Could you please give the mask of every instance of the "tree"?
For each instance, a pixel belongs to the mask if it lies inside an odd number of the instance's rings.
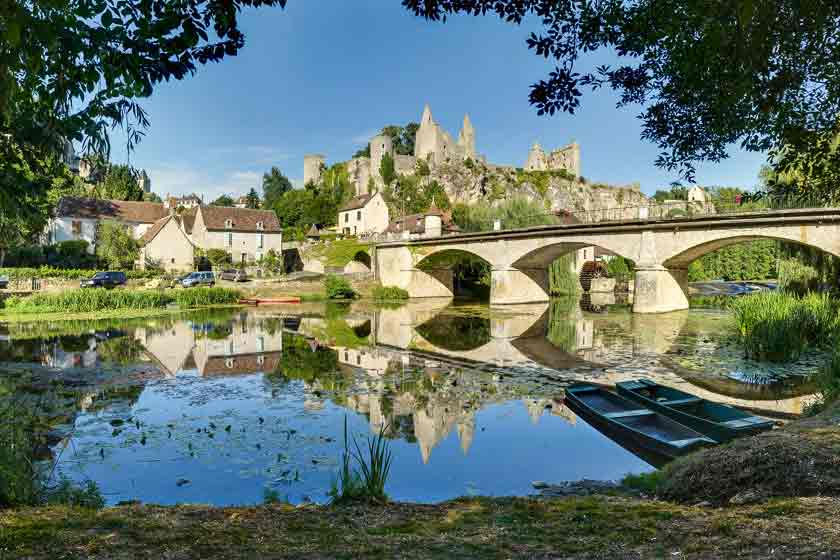
[[[138,174],[136,170],[127,165],[110,165],[106,174],[102,182],[96,185],[94,192],[99,198],[116,200],[137,201],[143,200],[145,193],[138,183]]]
[[[540,115],[578,111],[584,89],[608,87],[619,93],[618,106],[641,105],[642,137],[661,148],[656,164],[693,182],[696,162],[717,162],[726,157],[731,145],[737,143],[748,151],[768,152],[771,165],[778,170],[805,170],[806,180],[799,183],[800,191],[818,190],[827,199],[836,199],[840,183],[840,154],[833,148],[840,128],[840,48],[840,2],[749,1],[701,2],[690,0],[587,1],[557,0],[402,0],[403,7],[434,22],[456,13],[479,15],[491,13],[515,25],[538,20],[544,28],[531,33],[525,44],[538,56],[553,59],[556,65],[546,78],[532,85],[529,99]],[[582,55],[598,50],[611,50],[622,58],[620,64],[584,67]]]
[[[390,185],[396,177],[394,158],[389,154],[387,153],[382,156],[379,172],[383,180],[386,185]]]
[[[130,151],[142,137],[150,122],[138,99],[149,97],[160,82],[182,79],[196,72],[199,66],[236,55],[246,42],[239,25],[238,14],[244,6],[285,6],[287,0],[231,0],[226,2],[141,0],[74,0],[69,2],[4,2],[0,8],[0,190],[10,197],[26,188],[22,166],[42,176],[46,170],[38,166],[50,156],[60,156],[67,151],[68,142],[80,142],[85,151],[107,155],[110,149],[109,129],[119,126],[125,130],[127,147]]]
[[[138,244],[126,227],[114,220],[102,220],[97,228],[96,247],[96,254],[109,268],[120,269],[131,269],[138,256]]]
[[[229,196],[225,194],[219,196],[215,201],[210,204],[216,206],[231,207],[235,206],[234,205],[234,200]]]
[[[253,186],[249,191],[245,198],[246,208],[253,209],[258,209],[260,206],[260,201],[259,196]]]
[[[153,192],[147,192],[149,193],[144,193],[143,198],[144,201],[148,202],[161,203],[163,202],[160,196]]]
[[[282,173],[280,169],[276,167],[272,167],[268,173],[264,173],[262,180],[263,200],[265,208],[273,208],[276,203],[284,193],[288,192],[293,188],[290,180]]]

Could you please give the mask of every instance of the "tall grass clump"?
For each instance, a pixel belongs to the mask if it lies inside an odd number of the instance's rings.
[[[63,312],[73,313],[88,312],[116,309],[143,309],[164,307],[171,301],[172,297],[162,291],[117,289],[113,290],[97,289],[76,289],[57,293],[40,293],[25,297],[10,297],[5,302],[5,308],[9,311],[15,313],[40,313]]]
[[[394,286],[386,286],[378,285],[373,288],[372,295],[373,299],[381,301],[392,301],[409,299],[409,293],[404,289]]]
[[[323,282],[326,294],[328,299],[352,299],[356,297],[356,293],[353,289],[350,283],[346,278],[334,275],[328,275],[324,278]]]
[[[338,479],[334,480],[329,494],[333,503],[346,503],[354,501],[387,502],[388,497],[385,491],[385,485],[390,472],[393,456],[385,436],[386,426],[382,426],[378,434],[372,438],[368,437],[365,446],[360,446],[354,436],[352,440],[353,448],[350,447],[347,435],[347,421],[345,416],[344,425],[344,450],[342,456],[342,465],[338,475]],[[354,468],[351,464],[354,460],[359,468]]]
[[[825,295],[812,294],[802,297],[783,291],[776,292],[762,292],[736,299],[731,306],[734,322],[740,338],[744,345],[746,356],[753,359],[777,362],[795,361],[810,346],[818,347],[824,346],[832,341],[837,331],[838,321],[837,316],[838,308],[837,301]]]
[[[580,281],[574,264],[575,254],[571,253],[560,257],[550,263],[548,270],[549,280],[549,291],[551,295],[573,295],[580,292]]]
[[[241,298],[241,294],[238,290],[218,287],[198,287],[189,289],[177,290],[174,292],[175,296],[175,302],[182,308],[187,308],[203,306],[231,304],[235,303]]]

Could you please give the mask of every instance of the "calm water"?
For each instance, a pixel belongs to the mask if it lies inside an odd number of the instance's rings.
[[[632,315],[626,306],[588,299],[491,310],[484,306],[428,301],[395,308],[321,305],[193,314],[144,320],[6,324],[0,350],[0,399],[22,401],[42,412],[49,442],[41,457],[58,461],[57,475],[97,482],[110,503],[133,499],[162,504],[185,502],[236,504],[261,502],[267,489],[294,502],[325,500],[343,450],[344,425],[360,441],[384,428],[395,456],[387,491],[393,499],[432,502],[467,494],[504,495],[532,493],[532,481],[558,482],[583,478],[614,479],[654,467],[578,418],[562,404],[563,388],[581,380],[608,385],[643,376],[710,398],[783,418],[798,414],[809,399],[804,376],[819,364],[819,356],[805,356],[798,364],[776,369],[749,362],[727,338],[728,317],[724,312],[704,309],[658,316]]]

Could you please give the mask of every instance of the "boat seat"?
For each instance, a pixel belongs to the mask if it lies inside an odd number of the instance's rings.
[[[723,425],[732,428],[738,428],[754,426],[754,425],[761,424],[771,423],[771,422],[763,418],[753,416],[746,418],[736,419],[720,423]]]
[[[667,406],[679,405],[686,404],[691,404],[702,401],[697,397],[688,397],[690,398],[677,399],[658,402],[661,404]]]
[[[680,440],[673,440],[668,443],[672,445],[678,447],[685,447],[697,442],[708,442],[710,439],[703,437],[697,437],[693,438],[689,438]]]
[[[632,410],[609,413],[602,414],[607,418],[614,419],[631,417],[647,415],[655,413],[651,410],[645,409],[635,409],[637,410]]]

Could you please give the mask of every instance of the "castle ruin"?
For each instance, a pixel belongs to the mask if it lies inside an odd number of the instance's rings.
[[[355,188],[355,195],[360,196],[381,189],[384,185],[380,172],[381,163],[386,154],[393,158],[396,174],[409,175],[415,173],[417,162],[421,160],[426,162],[432,167],[452,162],[471,160],[486,163],[486,158],[476,153],[476,133],[468,115],[464,117],[457,141],[435,121],[428,104],[424,108],[415,138],[414,155],[394,154],[392,137],[382,134],[376,135],[370,141],[369,147],[370,157],[356,157],[345,163],[351,181]],[[537,142],[528,154],[525,169],[530,171],[565,170],[577,177],[580,173],[580,146],[575,142],[546,154]],[[318,182],[325,164],[325,156],[318,154],[306,154],[304,158],[304,183]]]

